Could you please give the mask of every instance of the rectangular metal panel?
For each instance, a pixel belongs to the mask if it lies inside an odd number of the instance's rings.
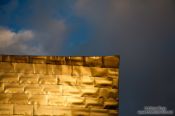
[[[119,63],[120,59],[119,56],[59,56],[28,56],[2,55],[0,61],[0,115],[4,115],[9,116],[13,115],[18,116],[41,116],[45,115],[50,116],[91,116],[114,116],[118,115],[119,109],[118,110],[119,102],[119,85],[118,87],[119,79]]]

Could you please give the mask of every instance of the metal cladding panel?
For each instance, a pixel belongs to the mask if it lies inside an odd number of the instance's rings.
[[[11,116],[114,116],[118,115],[119,109],[119,63],[120,59],[118,55],[112,56],[29,56],[7,55],[1,55],[0,58],[0,115]]]

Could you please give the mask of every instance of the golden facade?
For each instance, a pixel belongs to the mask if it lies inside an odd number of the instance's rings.
[[[16,56],[2,55],[0,58],[0,116],[114,116],[118,115],[119,98],[118,91],[119,64],[119,56],[83,56],[79,57],[75,56],[65,56],[67,57],[59,56]]]

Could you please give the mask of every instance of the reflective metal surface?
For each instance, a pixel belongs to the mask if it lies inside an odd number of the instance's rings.
[[[59,116],[114,116],[118,115],[118,105],[119,107],[118,95],[119,61],[119,56],[65,56],[67,57],[59,56],[14,56],[2,55],[0,58],[0,115],[5,116]]]

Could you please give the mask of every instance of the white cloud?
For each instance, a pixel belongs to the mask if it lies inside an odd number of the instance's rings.
[[[25,53],[29,53],[28,51],[30,51],[32,47],[33,48],[44,51],[44,53],[40,53],[37,55],[56,55],[61,51],[64,49],[65,42],[69,35],[70,30],[69,23],[70,22],[66,20],[70,17],[63,14],[65,10],[67,13],[67,9],[70,9],[70,5],[73,6],[70,2],[54,0],[48,2],[46,1],[45,1],[32,0],[27,2],[27,6],[26,4],[25,7],[20,7],[20,5],[18,1],[14,2],[15,1],[10,1],[3,5],[3,9],[4,14],[0,17],[1,21],[0,22],[0,26],[5,24],[15,24],[17,27],[25,29],[31,29],[29,30],[25,30],[17,32],[13,32],[12,30],[6,29],[6,36],[4,32],[3,31],[3,36],[5,36],[5,38],[1,36],[0,42],[3,43],[0,47],[0,53],[5,53],[8,51],[16,52],[15,50],[20,46],[22,50],[18,50],[22,52],[26,50],[28,52],[23,52]],[[14,46],[14,51],[11,49],[12,47],[10,46]],[[36,53],[30,52],[32,55]],[[29,50],[25,47],[29,47],[30,49]],[[15,45],[16,42],[19,45]],[[7,46],[11,47],[9,49]],[[9,27],[9,25],[5,26]],[[10,20],[13,19],[14,17],[14,20]]]
[[[31,45],[28,45],[27,42],[31,41],[33,39],[35,35],[34,34],[31,30],[24,30],[17,32],[13,32],[12,30],[4,28],[0,28],[0,53],[3,54],[33,54],[42,53],[42,49],[38,47],[35,47]]]

